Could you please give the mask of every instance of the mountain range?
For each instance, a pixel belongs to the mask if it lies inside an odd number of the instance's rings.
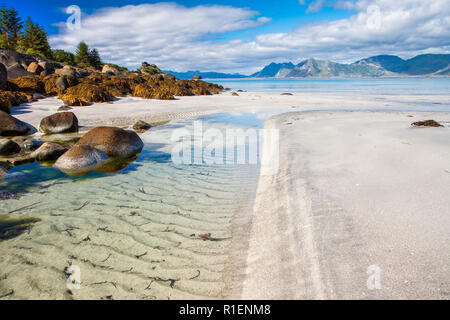
[[[302,61],[296,65],[291,62],[281,63],[271,63],[259,71],[249,76],[238,74],[231,74],[212,72],[189,71],[183,73],[168,71],[181,79],[189,79],[197,75],[203,78],[244,78],[248,77],[255,78],[295,78],[320,77],[324,78],[343,77],[383,77],[430,76],[450,76],[450,54],[422,54],[407,60],[393,55],[379,55],[360,60],[350,64],[346,64],[338,63],[326,60],[320,60],[312,58]]]

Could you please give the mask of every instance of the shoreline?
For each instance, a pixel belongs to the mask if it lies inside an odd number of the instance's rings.
[[[142,120],[148,122],[160,122],[190,118],[197,116],[228,112],[238,112],[242,110],[289,110],[296,111],[319,110],[338,110],[342,109],[355,110],[389,110],[408,109],[412,111],[445,111],[445,106],[450,105],[450,95],[421,95],[419,100],[416,95],[385,95],[337,93],[307,92],[293,92],[291,96],[283,96],[278,92],[271,93],[251,92],[241,92],[237,98],[228,93],[210,96],[179,97],[175,100],[146,100],[138,98],[128,97],[121,98],[112,103],[98,103],[84,107],[73,107],[70,111],[75,113],[79,121],[80,126],[87,128],[106,125],[126,127],[132,125],[135,120]],[[38,128],[41,119],[56,112],[63,103],[55,97],[51,97],[30,104],[26,104],[13,108],[11,114],[15,117]],[[128,116],[130,111],[134,112],[132,116]]]

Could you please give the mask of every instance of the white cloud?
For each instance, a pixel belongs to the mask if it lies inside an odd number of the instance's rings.
[[[218,42],[213,40],[216,35],[255,27],[269,22],[270,18],[260,17],[258,13],[250,10],[224,6],[200,6],[191,8],[166,3],[103,9],[90,15],[84,16],[81,31],[69,32],[63,27],[59,34],[50,38],[52,46],[72,50],[80,40],[85,40],[90,46],[98,48],[105,61],[134,66],[145,60],[163,67],[179,71],[197,69],[206,71],[243,72],[251,72],[272,61],[295,61],[312,56],[319,58],[348,62],[375,54],[398,54],[402,56],[410,56],[425,52],[450,52],[450,0],[367,0],[351,1],[339,0],[334,5],[356,12],[350,18],[333,21],[325,21],[303,26],[289,33],[266,34],[260,35],[251,41],[236,40]]]

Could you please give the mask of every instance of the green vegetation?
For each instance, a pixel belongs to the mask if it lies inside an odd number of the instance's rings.
[[[52,57],[54,61],[62,63],[68,65],[75,66],[76,64],[76,58],[74,54],[70,52],[65,51],[61,49],[55,49],[53,50],[52,51]]]
[[[89,49],[88,45],[84,42],[80,42],[77,47],[76,52],[75,60],[77,64],[78,65],[82,67],[91,67],[96,69],[100,69],[102,66],[101,58],[97,49]]]
[[[10,50],[16,50],[20,37],[20,32],[23,26],[23,24],[19,16],[18,17],[18,12],[14,9],[7,9],[4,5],[0,10],[0,32],[1,36],[0,41],[0,46]]]

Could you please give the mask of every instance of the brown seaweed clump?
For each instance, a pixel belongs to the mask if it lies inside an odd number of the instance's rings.
[[[133,96],[136,97],[140,97],[146,99],[152,99],[169,100],[173,100],[174,96],[171,91],[170,88],[166,87],[161,87],[157,85],[152,86],[148,84],[137,84],[133,92]]]
[[[0,215],[0,240],[4,240],[9,239],[15,237],[19,235],[30,228],[36,222],[41,220],[37,218],[11,218],[7,216]]]
[[[426,121],[421,121],[412,123],[411,125],[414,126],[418,126],[435,127],[442,127],[444,126],[434,120],[424,120]]]
[[[105,88],[98,85],[83,83],[78,84],[78,85],[68,88],[64,93],[59,95],[59,98],[69,105],[72,106],[84,106],[89,105],[96,102],[98,103],[112,101],[114,97],[108,92]]]
[[[23,103],[29,102],[28,101],[28,97],[25,93],[21,92],[5,91],[0,91],[0,110],[1,110],[7,113],[11,113],[10,112],[11,107],[18,106]]]
[[[45,85],[40,76],[26,76],[18,78],[7,80],[11,83],[16,86],[17,86],[17,91],[20,91],[32,94],[34,93],[38,93],[45,94]]]

